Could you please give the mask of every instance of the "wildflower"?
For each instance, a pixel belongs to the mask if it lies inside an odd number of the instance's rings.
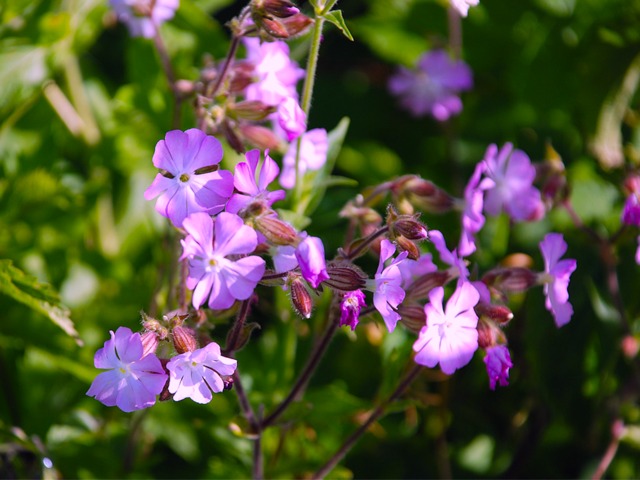
[[[451,6],[457,10],[462,17],[466,17],[468,15],[468,11],[471,6],[476,6],[479,4],[479,0],[451,0]]]
[[[269,207],[277,201],[282,200],[285,196],[285,190],[278,190],[271,192],[267,190],[268,185],[275,180],[279,173],[279,168],[277,164],[269,155],[269,151],[267,149],[264,154],[264,159],[258,174],[258,164],[260,160],[260,151],[256,149],[245,153],[246,161],[238,163],[235,168],[234,183],[235,189],[240,193],[234,193],[229,200],[226,206],[226,211],[230,213],[240,213],[252,204],[256,203],[263,207]]]
[[[438,362],[442,371],[447,374],[451,374],[456,370],[466,365],[471,359],[478,346],[478,338],[477,325],[478,319],[473,307],[479,302],[479,295],[476,289],[468,282],[462,282],[457,288],[447,303],[445,311],[442,305],[444,291],[443,287],[435,287],[429,294],[429,302],[424,308],[426,319],[426,324],[421,330],[413,348],[416,353],[415,360],[418,364],[433,368]]]
[[[402,274],[398,265],[405,260],[407,256],[407,252],[403,252],[396,257],[389,265],[385,267],[385,262],[392,257],[396,248],[389,240],[385,239],[381,243],[380,259],[377,271],[373,280],[368,280],[366,288],[374,292],[373,301],[375,307],[381,315],[389,331],[393,331],[401,317],[396,310],[405,297],[405,292],[402,288]]]
[[[418,61],[415,69],[411,70],[401,67],[398,73],[391,77],[388,85],[391,93],[398,97],[401,106],[418,118],[429,114],[439,121],[444,121],[457,114],[462,110],[462,103],[457,93],[468,90],[473,87],[472,71],[462,60],[454,60],[443,50],[436,50],[423,54]]]
[[[322,281],[330,279],[326,269],[326,263],[323,243],[321,239],[317,237],[306,236],[298,245],[295,251],[295,255],[299,265],[303,277],[313,288],[317,288]]]
[[[186,218],[183,225],[189,236],[182,240],[183,252],[181,259],[189,259],[189,273],[186,283],[188,288],[194,290],[192,300],[193,306],[197,309],[207,301],[210,309],[223,309],[231,307],[236,299],[244,300],[250,297],[265,271],[265,261],[257,256],[246,256],[236,259],[235,255],[244,255],[252,253],[258,244],[256,231],[244,224],[241,218],[234,214],[223,212],[216,217],[215,224],[212,218],[204,213],[195,213]]]
[[[436,248],[442,261],[450,266],[449,271],[452,277],[458,276],[460,282],[467,280],[469,276],[469,272],[465,260],[458,254],[457,249],[450,251],[448,249],[443,234],[437,230],[429,230],[429,238]]]
[[[96,368],[109,370],[99,374],[93,382],[86,394],[109,406],[116,406],[125,412],[129,412],[149,407],[155,403],[157,395],[161,393],[166,382],[167,375],[163,369],[160,361],[155,354],[151,353],[145,355],[141,336],[125,327],[119,327],[116,332],[110,331],[111,339],[104,342],[104,347],[97,351],[94,358],[94,364]]]
[[[167,365],[169,372],[169,392],[173,394],[173,400],[178,401],[188,397],[197,403],[204,404],[210,402],[212,398],[212,393],[221,393],[224,389],[225,383],[222,377],[233,375],[237,366],[237,360],[222,356],[218,343],[212,342],[203,348],[183,353],[172,358]]]
[[[119,20],[127,25],[131,36],[150,38],[154,37],[159,26],[164,22],[172,19],[179,5],[179,0],[108,0],[117,14]]]
[[[347,292],[343,295],[343,298],[340,304],[341,313],[340,322],[340,326],[350,326],[353,332],[354,331],[358,323],[361,308],[365,306],[365,296],[363,292],[359,290]]]
[[[288,142],[292,141],[298,137],[306,131],[306,115],[298,103],[296,99],[292,97],[288,97],[282,101],[279,106],[276,115],[279,127],[283,130]]]
[[[411,286],[416,280],[427,274],[437,271],[437,266],[433,263],[431,254],[427,253],[421,255],[416,261],[408,258],[403,262],[398,265],[402,276],[402,286],[405,290]]]
[[[328,148],[328,141],[326,129],[313,129],[303,134],[299,140],[300,144],[300,149],[298,165],[298,171],[302,176],[308,170],[319,170],[326,163]],[[292,142],[288,150],[283,159],[283,170],[279,180],[281,185],[285,188],[290,189],[294,187],[297,178],[296,165],[297,142]]]
[[[577,268],[577,262],[573,259],[568,259],[560,260],[560,257],[567,251],[567,245],[563,238],[562,234],[556,233],[548,233],[539,245],[545,264],[545,274],[541,276],[544,283],[544,293],[546,297],[545,306],[553,315],[557,326],[561,327],[569,322],[573,313],[572,305],[568,301],[568,286],[571,274]]]
[[[486,366],[491,390],[495,390],[496,385],[498,382],[500,386],[508,386],[508,381],[509,369],[513,367],[508,348],[504,345],[496,345],[486,349],[486,355],[484,358],[484,362]]]
[[[157,143],[153,157],[153,164],[161,170],[144,193],[145,199],[150,200],[158,196],[155,207],[160,214],[170,219],[175,226],[181,227],[184,220],[189,214],[196,212],[205,212],[211,215],[222,211],[227,201],[233,192],[233,177],[230,172],[222,170],[198,174],[198,170],[217,165],[222,160],[223,150],[219,141],[197,129],[191,129],[184,132],[177,130],[169,131],[164,138]]]
[[[536,220],[542,217],[544,213],[544,207],[542,203],[540,191],[533,186],[536,174],[535,168],[526,153],[518,149],[514,150],[512,144],[507,143],[500,150],[493,144],[488,147],[483,160],[485,164],[485,175],[494,182],[494,186],[486,191],[484,202],[484,211],[491,215],[497,215],[504,211],[515,221],[527,221]]]
[[[481,230],[485,222],[485,217],[482,215],[484,191],[491,189],[495,186],[494,182],[489,178],[480,179],[486,167],[485,162],[480,162],[476,167],[464,191],[464,206],[462,216],[462,229],[460,241],[458,247],[458,251],[461,256],[465,257],[474,253],[476,249],[475,238],[475,234]]]
[[[624,224],[638,227],[640,224],[640,194],[637,192],[632,192],[627,198],[625,202],[623,210],[621,219]]]

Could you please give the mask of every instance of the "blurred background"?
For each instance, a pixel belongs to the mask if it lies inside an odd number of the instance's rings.
[[[92,356],[118,325],[139,329],[141,309],[160,316],[168,292],[160,274],[178,255],[169,247],[175,234],[142,195],[156,173],[151,161],[155,145],[171,127],[172,100],[152,41],[131,37],[102,0],[4,0],[0,5],[0,431],[0,478],[245,478],[251,475],[252,452],[234,392],[217,395],[209,405],[167,402],[130,415],[84,395],[97,373]],[[615,103],[625,80],[640,70],[640,0],[484,0],[462,21],[462,57],[474,72],[474,88],[462,95],[464,111],[447,123],[409,115],[388,92],[387,81],[400,65],[410,68],[424,51],[449,45],[447,3],[433,0],[347,0],[337,3],[355,40],[351,42],[330,24],[324,31],[309,127],[334,128],[345,115],[351,122],[335,171],[358,184],[330,189],[307,231],[324,239],[328,258],[341,244],[346,222],[337,216],[343,205],[365,187],[407,173],[419,174],[458,196],[488,145],[512,142],[538,162],[551,144],[564,161],[575,209],[586,224],[605,235],[618,231],[624,197],[620,184],[640,160],[640,106],[633,86],[620,116]],[[619,235],[615,257],[627,321],[623,323],[608,294],[606,272],[598,247],[561,212],[553,212],[540,222],[511,226],[505,218],[490,219],[479,238],[480,250],[472,259],[482,273],[513,252],[528,254],[538,270],[544,268],[537,245],[547,231],[562,231],[569,245],[567,257],[579,260],[569,288],[575,313],[570,324],[557,330],[539,288],[510,299],[515,318],[506,329],[513,362],[509,385],[491,392],[480,354],[451,378],[427,368],[387,416],[374,425],[331,476],[367,478],[574,478],[591,476],[609,446],[613,419],[622,419],[628,427],[606,476],[613,478],[640,478],[640,380],[637,357],[622,354],[624,345],[633,347],[640,333],[636,231]],[[289,412],[283,425],[264,434],[266,476],[303,478],[321,465],[378,402],[389,394],[404,371],[415,336],[401,329],[388,336],[372,321],[353,333],[340,331],[302,401]],[[263,327],[237,356],[251,401],[269,411],[285,393],[303,363],[319,320],[303,321],[290,312],[287,297],[264,287],[254,319]],[[160,29],[179,79],[197,80],[205,58],[224,59],[230,38],[225,25],[245,4],[222,0],[182,0],[175,18]],[[432,228],[456,233],[456,215],[421,217]],[[292,55],[304,65],[307,39],[291,42]],[[623,147],[626,163],[610,167],[606,153]],[[194,126],[189,104],[183,106],[182,129]],[[222,318],[211,335],[223,342],[227,319]],[[225,153],[227,169],[239,158]],[[375,258],[363,262],[375,270]],[[621,128],[622,144],[614,136]]]

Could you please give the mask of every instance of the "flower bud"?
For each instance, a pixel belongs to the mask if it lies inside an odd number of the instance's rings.
[[[141,334],[141,338],[143,347],[143,353],[142,357],[155,352],[159,343],[156,333],[151,331],[148,331]]]
[[[404,324],[407,329],[416,334],[418,334],[422,328],[426,325],[426,316],[423,305],[413,303],[406,305],[403,303],[398,307],[397,312],[402,317],[400,321]]]
[[[298,236],[296,230],[289,224],[281,220],[274,214],[266,214],[256,217],[254,222],[255,228],[267,238],[271,242],[276,245],[291,245],[295,243]]]
[[[451,278],[448,271],[434,271],[421,276],[414,281],[406,290],[406,294],[405,301],[414,300],[422,300],[427,298],[430,291],[436,287],[445,285]]]
[[[241,139],[235,130],[226,119],[220,124],[220,129],[228,144],[230,145],[232,149],[238,153],[244,153],[245,149],[244,145]]]
[[[479,348],[485,349],[496,345],[506,343],[506,339],[502,331],[496,324],[484,317],[480,317],[477,325],[478,337],[478,344]]]
[[[176,350],[179,354],[193,351],[197,349],[197,343],[194,334],[192,330],[188,328],[180,326],[175,326],[172,331],[173,343]]]
[[[415,243],[403,236],[398,236],[395,238],[395,242],[401,251],[405,251],[408,252],[408,258],[413,260],[417,260],[420,256],[420,251]]]
[[[290,35],[286,27],[282,23],[281,21],[276,19],[265,16],[266,17],[254,17],[255,23],[260,26],[271,36],[278,39],[287,39]]]
[[[638,353],[640,349],[640,344],[637,338],[631,335],[627,335],[622,339],[621,344],[621,348],[624,355],[629,359],[633,359]]]
[[[229,92],[232,94],[238,94],[243,93],[250,84],[254,82],[253,75],[254,66],[246,62],[237,62],[232,68],[231,80],[229,86]]]
[[[526,268],[517,267],[497,268],[488,272],[483,276],[482,281],[487,285],[505,293],[512,293],[523,292],[538,284],[538,277],[536,273]]]
[[[260,121],[265,119],[269,115],[276,111],[276,107],[267,105],[260,101],[254,100],[249,100],[247,101],[243,101],[229,106],[228,109],[229,113],[235,118],[253,121]]]
[[[256,125],[248,124],[244,124],[239,126],[240,133],[248,142],[262,150],[268,149],[273,150],[278,150],[280,146],[281,141],[277,135],[268,128]]]
[[[304,318],[310,318],[313,307],[313,301],[304,283],[299,276],[296,276],[290,283],[291,301],[295,311]]]
[[[356,267],[350,264],[344,264],[340,265],[332,264],[327,265],[327,272],[330,279],[324,280],[324,284],[335,290],[346,292],[354,291],[363,288],[367,277]]]
[[[251,6],[254,11],[260,14],[272,15],[278,18],[286,18],[301,12],[293,3],[288,0],[253,0]]]
[[[289,37],[294,37],[298,35],[303,34],[314,21],[314,20],[307,16],[301,13],[296,14],[282,19],[281,23],[287,31]]]
[[[418,177],[414,177],[403,184],[403,192],[412,203],[421,210],[432,213],[445,213],[451,210],[454,205],[454,198],[445,191],[438,187],[432,182]]]
[[[485,317],[500,325],[504,325],[508,323],[513,317],[512,311],[507,307],[503,305],[494,305],[481,302],[474,307],[476,314],[480,317]]]
[[[422,240],[429,237],[427,230],[423,224],[416,219],[420,216],[418,215],[409,215],[405,214],[399,215],[393,206],[390,204],[387,208],[387,217],[386,221],[393,236],[403,236],[410,240]]]

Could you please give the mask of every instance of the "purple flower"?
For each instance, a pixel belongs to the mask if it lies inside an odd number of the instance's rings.
[[[458,247],[458,252],[463,258],[475,252],[476,248],[475,241],[475,234],[481,230],[485,222],[485,217],[482,215],[484,191],[491,189],[495,186],[494,182],[489,178],[480,179],[487,165],[481,161],[476,167],[465,189],[464,196],[464,207],[462,215],[462,229],[460,241]]]
[[[429,238],[438,251],[441,261],[451,266],[449,270],[453,277],[458,276],[458,282],[466,281],[470,275],[465,260],[460,256],[458,254],[457,250],[449,251],[446,245],[446,242],[442,233],[437,230],[429,230]]]
[[[400,303],[404,300],[405,292],[401,287],[403,279],[399,264],[405,260],[408,254],[406,251],[399,254],[386,268],[384,264],[394,253],[396,248],[388,239],[383,239],[380,246],[380,258],[377,271],[373,280],[368,280],[366,288],[374,292],[373,301],[375,307],[381,315],[389,331],[393,331],[401,317],[396,310]]]
[[[330,279],[326,269],[326,263],[323,243],[321,239],[317,237],[306,236],[298,245],[295,251],[295,255],[299,265],[303,277],[313,288],[317,288],[323,280]]]
[[[293,97],[289,97],[284,100],[280,104],[276,113],[279,127],[280,126],[285,134],[288,142],[290,142],[298,137],[306,131],[306,115],[299,105],[297,100]]]
[[[638,246],[636,251],[635,260],[638,265],[640,265],[640,236],[638,236],[637,239]]]
[[[305,70],[299,68],[297,64],[290,59],[288,45],[282,41],[266,42],[262,43],[256,38],[244,38],[244,42],[247,52],[247,59],[254,67],[254,73],[257,80],[246,88],[246,100],[258,100],[268,105],[276,106],[289,97],[297,99],[296,84],[305,74]]]
[[[145,199],[150,200],[158,196],[155,207],[160,214],[170,219],[175,226],[181,227],[184,220],[190,213],[205,212],[212,215],[222,211],[227,201],[233,192],[233,175],[225,170],[198,174],[199,169],[216,165],[222,160],[223,151],[219,141],[197,129],[191,129],[184,132],[175,129],[167,133],[164,140],[159,141],[156,146],[153,158],[153,165],[167,173],[157,173],[153,182],[144,193]]]
[[[302,176],[308,170],[314,171],[320,169],[326,163],[328,148],[328,141],[326,129],[313,129],[303,134],[300,140],[300,149],[298,170]],[[297,141],[293,141],[290,145],[288,150],[283,159],[283,170],[279,180],[281,185],[285,188],[290,189],[294,187],[296,180],[296,167],[295,163],[297,148]]]
[[[234,214],[223,212],[216,217],[215,226],[212,218],[204,213],[195,213],[185,219],[183,226],[189,235],[182,241],[183,249],[182,259],[189,258],[189,273],[186,283],[188,288],[193,290],[192,305],[197,309],[207,301],[210,309],[225,309],[231,307],[236,299],[244,300],[250,297],[265,271],[265,261],[257,256],[235,257],[252,253],[257,245],[257,234],[252,228],[244,224],[241,218]]]
[[[120,21],[126,24],[132,37],[140,37],[153,38],[158,28],[163,22],[172,19],[179,5],[179,0],[109,0]]]
[[[418,118],[429,114],[439,121],[444,121],[462,111],[462,102],[458,96],[459,92],[472,88],[473,84],[472,73],[469,67],[461,60],[453,60],[444,50],[436,50],[423,54],[418,61],[416,69],[412,70],[401,67],[398,73],[391,77],[389,81],[389,90],[398,97],[401,106]]]
[[[507,142],[499,152],[497,146],[493,144],[488,147],[483,160],[485,164],[485,175],[494,181],[494,187],[487,190],[484,202],[484,211],[491,215],[497,215],[504,211],[515,221],[525,221],[536,220],[544,216],[544,207],[542,203],[540,191],[533,186],[536,174],[535,168],[531,163],[529,157],[521,150],[513,150],[513,145]]]
[[[98,375],[87,392],[88,396],[94,397],[99,401],[108,406],[116,406],[125,412],[129,412],[149,407],[155,403],[157,395],[161,393],[168,377],[163,369],[159,359],[152,353],[144,355],[141,336],[125,327],[119,327],[115,333],[111,331],[111,339],[106,341],[103,347],[96,352],[94,359],[94,364],[96,368],[109,370]]]
[[[635,192],[629,195],[626,200],[623,210],[621,219],[624,224],[638,227],[640,224],[640,195]]]
[[[298,262],[296,256],[296,248],[292,246],[289,245],[285,246],[275,246],[270,248],[270,251],[274,265],[275,271],[278,273],[283,273],[292,270],[298,266]]]
[[[459,12],[462,17],[466,17],[468,13],[470,6],[476,6],[479,4],[479,0],[451,0],[451,6]]]
[[[239,193],[234,193],[231,197],[226,206],[226,211],[230,213],[239,213],[253,203],[258,203],[266,207],[270,207],[275,202],[281,200],[285,197],[285,190],[278,190],[271,192],[267,190],[268,185],[275,180],[279,173],[279,168],[277,164],[269,155],[269,150],[265,151],[264,159],[258,175],[258,165],[260,158],[260,151],[256,149],[250,151],[245,154],[246,162],[241,162],[236,165],[234,179],[234,184],[235,188]]]
[[[557,326],[561,327],[569,322],[573,313],[573,309],[571,305],[568,301],[568,286],[571,274],[577,268],[577,262],[573,259],[568,259],[560,260],[560,257],[567,251],[567,245],[563,238],[562,234],[556,233],[548,233],[540,244],[540,249],[545,263],[544,288],[544,293],[546,297],[545,306],[553,315]]]
[[[354,331],[358,323],[361,308],[365,306],[365,296],[363,292],[359,290],[346,292],[343,297],[340,306],[341,311],[340,326],[350,326],[353,332]]]
[[[495,390],[496,385],[498,382],[500,386],[507,386],[508,384],[509,369],[513,366],[508,349],[504,344],[486,348],[486,355],[484,358],[484,362],[486,366],[491,390]]]
[[[421,330],[418,338],[412,347],[416,353],[415,359],[416,363],[429,367],[434,367],[439,363],[442,371],[447,374],[451,374],[456,370],[466,365],[471,359],[478,346],[477,317],[473,307],[479,302],[479,295],[476,289],[468,282],[462,282],[457,288],[447,303],[445,311],[442,305],[445,290],[441,287],[437,287],[430,291],[429,296],[430,303],[425,306],[426,324]]]
[[[219,345],[213,342],[203,348],[181,354],[174,357],[168,362],[167,367],[169,371],[169,392],[173,394],[173,400],[178,401],[188,397],[197,403],[204,404],[210,402],[212,398],[212,393],[221,393],[224,389],[224,382],[221,376],[230,376],[235,372],[237,365],[237,360],[222,356]]]
[[[431,254],[427,253],[422,255],[416,260],[407,258],[398,265],[402,276],[402,288],[406,290],[408,288],[419,278],[429,273],[437,271],[437,266],[433,263]]]

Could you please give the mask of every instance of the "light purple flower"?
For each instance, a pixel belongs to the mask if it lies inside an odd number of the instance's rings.
[[[483,162],[479,162],[476,167],[465,189],[464,196],[464,205],[462,215],[462,229],[460,241],[457,249],[460,256],[465,257],[474,253],[476,249],[475,238],[475,234],[481,230],[485,222],[485,218],[482,214],[484,192],[494,187],[495,183],[489,178],[480,179],[487,165]]]
[[[424,253],[416,260],[408,258],[406,259],[398,265],[402,276],[402,288],[406,290],[408,288],[419,278],[429,273],[435,272],[437,270],[437,266],[432,262],[432,255],[428,253]]]
[[[159,359],[152,353],[144,355],[141,336],[125,327],[119,327],[115,333],[111,331],[111,339],[106,341],[103,347],[96,352],[94,359],[94,364],[96,368],[109,370],[98,375],[87,392],[88,396],[94,397],[99,401],[108,406],[116,406],[125,412],[129,412],[149,407],[155,403],[157,395],[161,393],[168,377],[163,369]]]
[[[623,210],[621,219],[623,224],[639,227],[640,225],[640,195],[635,192],[629,195],[626,200]]]
[[[246,161],[238,163],[235,168],[234,183],[235,188],[239,193],[234,193],[229,200],[226,206],[226,211],[230,213],[238,213],[253,203],[259,203],[265,207],[269,207],[277,201],[282,200],[285,196],[285,190],[278,190],[271,192],[267,190],[268,185],[276,179],[279,173],[279,168],[277,164],[269,155],[269,150],[265,150],[264,159],[258,174],[258,164],[260,160],[260,151],[256,149],[245,153]]]
[[[402,67],[389,81],[390,92],[399,98],[400,105],[415,116],[420,117],[429,114],[439,121],[444,121],[462,111],[462,103],[458,95],[462,91],[469,90],[473,85],[472,71],[462,60],[454,60],[443,50],[436,50],[423,54],[418,61],[416,68],[412,70]]]
[[[426,324],[421,330],[418,338],[412,347],[416,353],[415,362],[428,367],[434,367],[439,363],[442,371],[447,374],[451,374],[456,370],[466,365],[471,359],[478,347],[477,316],[473,307],[478,303],[479,295],[476,289],[468,282],[462,282],[457,288],[447,303],[445,311],[443,307],[444,288],[437,287],[430,291],[429,298],[430,302],[425,306]]]
[[[353,332],[358,324],[361,308],[365,306],[365,296],[363,292],[359,290],[346,292],[343,297],[340,306],[341,311],[340,326],[350,326]]]
[[[328,148],[328,139],[326,130],[322,129],[313,129],[303,134],[300,140],[300,150],[298,170],[302,176],[308,170],[314,171],[319,169],[326,164]],[[294,187],[296,180],[296,167],[295,163],[297,148],[297,141],[293,141],[290,145],[288,150],[283,159],[283,170],[279,180],[281,185],[285,188],[290,189]]]
[[[393,331],[401,317],[396,310],[400,303],[404,300],[405,292],[402,288],[402,274],[399,268],[399,264],[405,260],[408,254],[406,251],[399,254],[389,265],[385,267],[385,262],[392,257],[395,252],[396,248],[389,240],[383,239],[380,246],[380,258],[378,268],[374,278],[367,281],[366,286],[367,289],[374,292],[373,301],[375,307],[381,315],[389,331]]]
[[[144,193],[145,199],[150,200],[158,196],[155,207],[160,214],[170,219],[175,226],[181,227],[184,220],[190,213],[205,212],[212,215],[222,211],[227,201],[233,192],[233,177],[231,173],[223,170],[208,173],[196,174],[197,170],[218,164],[222,160],[223,151],[219,141],[197,129],[191,129],[186,131],[174,130],[167,133],[164,140],[160,140],[156,146],[153,158],[154,166],[167,172],[169,176],[158,173],[153,182]]]
[[[297,99],[296,84],[305,74],[305,70],[299,68],[297,64],[290,59],[288,46],[284,41],[262,42],[256,38],[244,38],[244,42],[247,52],[247,59],[254,67],[254,73],[257,81],[249,85],[246,90],[246,100],[258,100],[268,105],[276,106],[289,97]]]
[[[313,288],[317,288],[322,281],[329,279],[328,273],[326,269],[326,264],[324,248],[321,238],[308,236],[299,243],[295,251],[295,255],[299,265],[303,277]]]
[[[170,360],[167,365],[170,375],[168,391],[173,394],[173,400],[178,401],[188,397],[197,403],[204,404],[212,401],[212,393],[221,393],[224,389],[224,382],[221,376],[230,376],[235,372],[237,365],[237,360],[222,356],[219,345],[213,342],[203,348],[177,355]]]
[[[513,367],[508,348],[504,345],[497,345],[486,349],[486,356],[484,357],[484,361],[489,379],[491,390],[495,390],[496,385],[498,382],[500,386],[508,386],[509,369]]]
[[[476,6],[479,4],[479,0],[451,0],[451,6],[459,12],[462,17],[466,17],[468,15],[468,11],[471,6]]]
[[[298,137],[306,131],[306,115],[298,103],[296,99],[292,97],[288,97],[281,102],[276,113],[278,124],[283,130],[289,143]]]
[[[563,238],[562,234],[556,233],[548,233],[540,244],[540,250],[541,250],[545,265],[545,276],[544,293],[546,297],[545,306],[553,315],[557,326],[561,327],[569,322],[573,313],[572,305],[569,302],[568,286],[571,274],[577,268],[577,262],[573,259],[568,259],[560,260],[560,257],[567,251],[567,245]]]
[[[237,259],[236,255],[246,255],[252,253],[257,245],[257,234],[252,228],[244,224],[241,218],[234,214],[223,212],[216,217],[215,226],[212,218],[204,213],[195,213],[185,219],[183,226],[189,235],[182,241],[183,251],[182,259],[189,258],[189,273],[186,283],[188,288],[193,290],[192,305],[197,309],[207,301],[210,309],[225,309],[231,307],[235,300],[244,300],[250,297],[265,271],[265,261],[257,256],[245,256]]]
[[[120,21],[126,24],[132,37],[140,37],[150,38],[154,37],[158,27],[164,22],[170,20],[174,15],[179,5],[179,0],[108,0],[115,11]]]
[[[542,203],[540,191],[533,186],[536,174],[535,168],[526,153],[518,149],[514,150],[512,144],[506,143],[500,150],[493,144],[488,147],[483,160],[485,164],[485,170],[484,174],[494,182],[494,186],[486,191],[484,202],[484,211],[491,215],[497,215],[504,211],[515,221],[528,221],[540,219],[544,214],[544,207]]]
[[[298,262],[296,256],[296,248],[292,246],[289,245],[285,246],[275,246],[270,248],[270,251],[274,265],[275,271],[278,273],[283,273],[292,270],[298,266]]]
[[[458,254],[457,249],[450,251],[447,247],[443,234],[437,230],[429,230],[429,239],[436,248],[439,254],[441,261],[451,266],[449,270],[453,277],[458,276],[458,283],[468,280],[469,272],[465,260]]]

